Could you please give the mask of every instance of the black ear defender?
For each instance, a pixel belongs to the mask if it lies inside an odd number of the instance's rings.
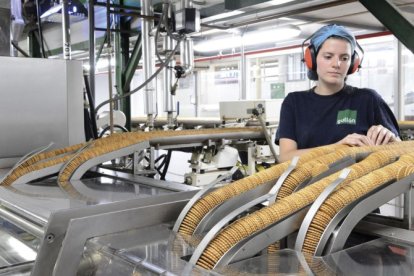
[[[317,53],[315,48],[313,44],[309,44],[305,49],[305,44],[308,40],[312,39],[313,35],[303,41],[302,46],[302,60],[306,65],[307,69],[309,70],[308,75],[309,79],[314,80],[318,80],[316,72],[317,67],[316,64],[316,59]],[[359,70],[361,66],[363,60],[364,52],[362,48],[356,40],[356,47],[351,57],[351,63],[347,75],[352,74]]]

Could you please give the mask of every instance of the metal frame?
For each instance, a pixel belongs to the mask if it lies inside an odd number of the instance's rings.
[[[223,227],[229,222],[236,217],[254,206],[269,200],[270,203],[274,202],[276,195],[284,181],[295,168],[300,157],[294,157],[291,163],[285,171],[279,178],[274,185],[272,181],[262,184],[255,188],[233,197],[213,209],[206,214],[196,227],[194,234],[199,234],[203,233],[207,230],[212,230],[204,237],[205,241],[205,247],[217,233]]]
[[[295,250],[300,251],[302,250],[306,235],[306,234],[313,219],[323,203],[346,178],[351,170],[349,169],[345,169],[341,172],[340,176],[329,185],[324,190],[318,197],[312,205],[305,217],[303,222],[299,230],[296,241],[295,246]]]
[[[196,193],[186,205],[181,212],[177,219],[175,224],[174,225],[173,230],[174,232],[178,232],[182,222],[186,216],[189,211],[198,200],[204,195],[208,192],[216,185],[223,180],[229,176],[231,176],[237,169],[237,167],[233,167],[232,169],[224,174],[223,175],[204,187],[203,189]]]
[[[49,219],[45,233],[32,273],[33,276],[40,275],[75,275],[83,251],[83,247],[87,239],[93,237],[127,230],[173,220],[190,197],[194,195],[195,191],[178,193],[113,203],[69,210],[63,210],[52,213]]]
[[[94,158],[90,159],[79,166],[73,173],[70,178],[70,180],[78,180],[91,168],[106,161],[112,160],[113,159],[131,154],[132,154],[136,151],[142,150],[147,148],[150,146],[149,145],[148,141],[144,141],[133,145],[101,155]]]
[[[386,203],[402,193],[410,192],[412,191],[411,187],[414,180],[414,174],[399,181],[394,182],[388,185],[384,188],[380,187],[374,190],[362,198],[359,199],[342,209],[333,219],[325,230],[317,247],[315,255],[328,254],[341,250],[351,232],[361,219],[376,208]]]

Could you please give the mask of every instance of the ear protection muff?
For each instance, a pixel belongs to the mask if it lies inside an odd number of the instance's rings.
[[[348,71],[347,74],[352,74],[358,71],[361,67],[361,65],[363,60],[364,52],[362,48],[359,44],[360,43],[356,42],[356,48],[351,58],[351,63]]]
[[[304,45],[306,41],[311,40],[312,36],[303,41],[302,46],[302,56],[303,56],[302,60],[305,64],[308,69],[308,70],[316,72],[316,58],[317,54],[314,46],[311,44],[305,48]],[[356,48],[353,53],[351,57],[351,63],[348,71],[347,74],[352,74],[359,70],[361,67],[364,52],[362,48],[359,44],[360,43],[356,42]]]
[[[303,57],[303,61],[306,65],[307,68],[312,71],[316,71],[316,55],[314,46],[311,44],[304,50]],[[302,48],[303,50],[303,47]]]

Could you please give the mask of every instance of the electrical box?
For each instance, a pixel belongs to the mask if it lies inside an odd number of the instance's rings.
[[[176,32],[181,33],[189,34],[190,33],[199,32],[200,30],[200,15],[199,10],[198,10],[194,8],[186,8],[176,11],[175,16],[175,28]]]

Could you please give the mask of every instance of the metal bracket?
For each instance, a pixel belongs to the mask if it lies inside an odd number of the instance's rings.
[[[307,213],[301,226],[298,233],[297,238],[295,245],[295,251],[301,251],[305,240],[306,234],[311,223],[314,217],[321,206],[324,202],[339,185],[345,180],[349,173],[350,173],[351,169],[345,169],[341,172],[340,176],[327,187],[324,190],[318,197],[312,205]]]
[[[186,205],[183,209],[178,217],[174,226],[173,229],[174,232],[178,232],[179,227],[189,211],[198,200],[209,191],[216,185],[227,177],[233,174],[238,169],[237,167],[233,167],[230,171],[224,174],[209,184],[207,185],[196,194],[195,195]]]

